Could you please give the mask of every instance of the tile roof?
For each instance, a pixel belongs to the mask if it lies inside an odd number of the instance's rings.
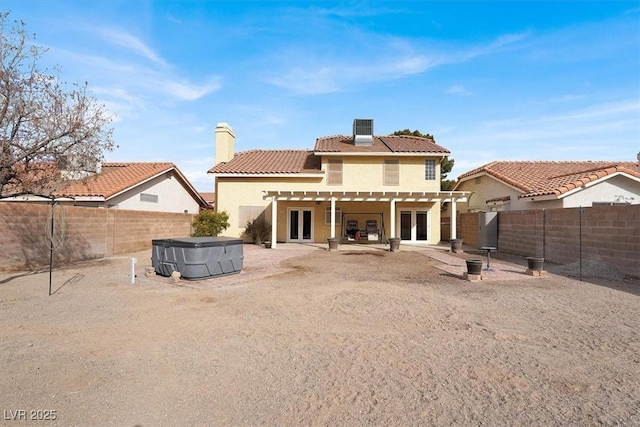
[[[210,202],[215,200],[215,192],[199,192],[200,196],[206,201]]]
[[[560,195],[586,184],[617,172],[622,172],[640,178],[640,173],[636,162],[586,161],[495,161],[465,173],[458,177],[458,183],[469,177],[481,174],[487,174],[524,192],[519,198],[546,195]]]
[[[208,205],[213,208],[215,207],[215,192],[199,192],[199,194]]]
[[[236,153],[233,159],[225,163],[219,163],[212,168],[207,172],[215,174],[281,174],[322,173],[320,157],[314,155],[313,151],[303,150],[262,150],[259,149]]]
[[[46,162],[40,163],[31,163],[27,170],[22,162],[13,165],[11,170],[15,175],[8,183],[2,186],[2,191],[0,197],[10,197],[22,194],[35,194],[47,197],[56,189],[61,179],[60,172],[55,163]]]
[[[177,170],[176,166],[172,163],[165,162],[161,163],[125,163],[107,162],[102,164],[102,168],[101,173],[94,175],[80,181],[74,181],[64,188],[54,192],[54,195],[60,197],[66,196],[71,197],[103,197],[107,199],[129,188],[147,180],[161,173],[169,171],[173,169]]]
[[[333,152],[352,153],[436,153],[446,155],[451,154],[447,149],[437,144],[430,138],[426,138],[407,135],[374,136],[373,142],[370,146],[354,145],[352,136],[337,135],[319,138],[317,138],[314,150],[318,154]]]

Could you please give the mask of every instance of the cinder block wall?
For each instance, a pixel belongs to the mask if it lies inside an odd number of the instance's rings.
[[[54,223],[54,262],[58,264],[98,258],[151,249],[151,240],[158,238],[185,237],[190,235],[193,214],[148,212],[63,206],[57,206],[53,211]],[[39,205],[27,203],[2,202],[0,206],[0,270],[33,269],[48,265],[50,253],[50,234],[52,210],[51,205]]]
[[[525,256],[544,256],[550,263],[567,264],[579,261],[581,254],[583,260],[593,257],[600,257],[604,261],[614,266],[624,273],[636,277],[640,277],[640,205],[628,205],[624,206],[602,206],[581,208],[572,208],[499,212],[498,219],[498,251]]]
[[[544,211],[540,210],[526,210],[524,211],[511,211],[498,213],[498,250],[502,252],[526,256],[533,256],[542,257],[544,249],[543,246],[543,235],[544,231],[543,222]]]

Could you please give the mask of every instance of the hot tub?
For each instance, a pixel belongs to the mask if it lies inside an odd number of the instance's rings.
[[[152,266],[157,274],[168,277],[175,271],[179,272],[183,279],[194,280],[239,273],[243,265],[243,240],[235,238],[218,236],[220,237],[201,237],[158,239],[152,240]]]

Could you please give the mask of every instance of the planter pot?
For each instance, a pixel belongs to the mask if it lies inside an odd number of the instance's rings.
[[[338,250],[338,246],[339,240],[338,238],[329,238],[328,241],[329,251],[334,251]]]
[[[451,252],[455,253],[462,252],[462,247],[463,239],[453,239],[450,241],[451,245]]]
[[[401,241],[401,238],[391,238],[389,239],[390,247],[390,251],[393,252],[398,252],[399,250],[400,245]]]
[[[528,269],[532,271],[542,271],[543,268],[544,258],[532,257],[527,257],[527,261]]]
[[[470,274],[477,275],[481,275],[483,262],[482,260],[472,259],[470,260],[466,260],[467,269],[467,273]]]
[[[272,245],[273,244],[269,241],[265,241],[264,244],[266,249],[271,249]]]

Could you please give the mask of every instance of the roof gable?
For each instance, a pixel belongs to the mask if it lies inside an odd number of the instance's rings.
[[[305,150],[260,150],[258,149],[237,153],[230,161],[218,164],[209,170],[208,173],[217,174],[291,174],[322,173],[320,158],[311,151]]]
[[[150,179],[162,173],[175,169],[175,165],[171,163],[103,163],[101,172],[79,181],[75,181],[63,188],[53,193],[56,197],[103,197],[107,199],[126,190]]]
[[[482,173],[493,177],[522,191],[524,193],[518,197],[527,197],[547,195],[561,195],[595,181],[617,173],[623,173],[640,179],[640,173],[637,169],[637,164],[633,162],[586,161],[495,161],[465,173],[458,177],[458,183]]]

